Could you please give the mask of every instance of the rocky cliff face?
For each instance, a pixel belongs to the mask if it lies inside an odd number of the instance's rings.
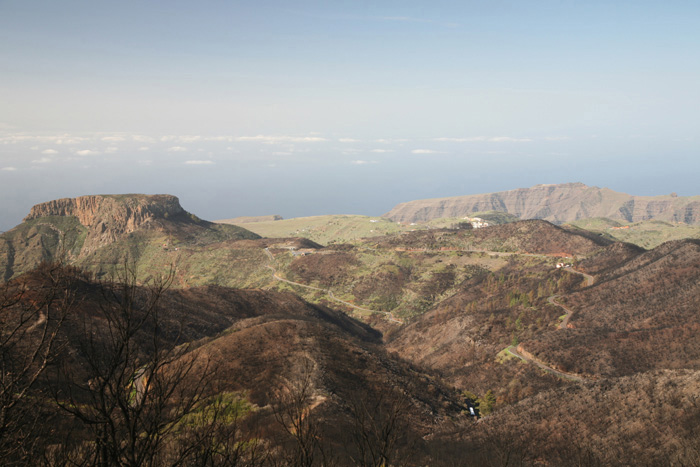
[[[556,185],[541,185],[502,192],[436,199],[420,200],[399,204],[383,216],[399,222],[423,222],[440,217],[465,217],[475,212],[492,211],[508,212],[523,219],[543,219],[555,223],[568,222],[584,218],[604,217],[632,222],[654,219],[695,224],[700,223],[700,197],[678,197],[674,195],[651,197],[634,196],[613,191],[606,188],[590,187],[580,183],[569,183]]]
[[[72,216],[77,218],[81,224],[87,228],[88,232],[81,255],[89,253],[100,246],[114,241],[120,236],[130,233],[156,219],[163,219],[186,213],[180,205],[177,197],[170,195],[93,195],[74,198],[67,198],[50,201],[33,206],[24,221],[51,216]]]

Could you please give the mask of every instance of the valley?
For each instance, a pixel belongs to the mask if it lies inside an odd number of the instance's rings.
[[[137,437],[130,440],[126,426],[109,435],[119,443],[134,442],[148,455],[175,456],[177,445],[190,446],[200,436],[230,436],[241,465],[295,465],[303,451],[314,458],[309,465],[325,465],[330,456],[340,465],[357,465],[353,458],[384,448],[388,465],[588,465],[633,464],[640,459],[686,465],[700,460],[700,448],[693,428],[700,415],[697,399],[700,365],[700,244],[693,238],[676,239],[645,249],[643,229],[619,229],[638,232],[635,244],[617,241],[609,229],[624,224],[594,219],[559,226],[541,219],[517,220],[494,212],[479,215],[491,225],[476,229],[455,217],[413,225],[363,216],[325,216],[284,220],[248,218],[238,225],[209,223],[183,210],[174,196],[120,195],[60,200],[36,206],[21,225],[0,235],[0,267],[5,281],[0,294],[3,328],[3,358],[38,378],[22,377],[7,387],[4,409],[12,421],[0,439],[8,447],[25,435],[16,430],[31,414],[32,401],[41,401],[39,413],[71,431],[71,444],[37,424],[34,439],[47,439],[55,455],[87,461],[98,454],[90,424],[118,427],[134,416]],[[118,412],[107,412],[91,402],[108,396],[96,382],[108,380]],[[192,426],[193,415],[235,410],[235,419],[215,416]],[[160,418],[167,431],[151,431],[140,409]],[[390,426],[390,447],[371,437]],[[143,443],[150,435],[162,440],[155,454]],[[47,444],[36,442],[26,454],[46,453]],[[157,412],[178,400],[182,409]],[[224,464],[223,451],[206,451]],[[181,396],[162,396],[159,385]],[[138,404],[129,401],[131,390],[139,394]],[[58,399],[60,411],[47,402]],[[351,441],[341,433],[356,433]]]

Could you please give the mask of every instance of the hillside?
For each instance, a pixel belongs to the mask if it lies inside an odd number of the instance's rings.
[[[500,273],[505,270],[537,267],[539,272],[553,270],[563,256],[582,258],[605,249],[611,242],[593,234],[568,231],[547,222],[534,220],[519,222],[472,230],[436,230],[416,231],[398,235],[368,238],[351,245],[330,245],[307,255],[296,255],[285,249],[270,249],[278,276],[306,287],[299,287],[286,282],[276,282],[276,287],[282,290],[292,290],[309,300],[334,306],[342,306],[329,297],[328,290],[336,297],[363,309],[345,308],[348,312],[371,320],[381,316],[410,320],[424,313],[432,307],[469,287],[472,279]]]
[[[571,223],[571,226],[599,233],[608,238],[623,242],[632,243],[647,249],[654,248],[668,241],[690,238],[700,238],[700,225],[688,225],[684,223],[668,222],[656,220],[649,220],[632,223],[603,218],[583,219]]]
[[[328,245],[332,243],[351,243],[366,238],[420,230],[451,228],[464,221],[464,218],[444,218],[434,219],[426,223],[416,224],[401,224],[385,218],[356,215],[327,215],[285,219],[269,219],[270,215],[253,218],[239,218],[215,221],[224,224],[234,224],[256,233],[264,237],[302,237],[310,239],[323,245]],[[492,225],[502,224],[519,220],[516,216],[501,212],[490,211],[482,213],[474,213],[471,217],[478,217]]]
[[[42,261],[64,257],[77,264],[113,264],[123,262],[128,255],[134,261],[148,249],[162,249],[177,243],[188,245],[205,245],[228,240],[254,239],[260,236],[239,227],[215,224],[200,219],[184,210],[176,197],[169,195],[97,195],[55,200],[33,206],[22,224],[0,235],[0,278],[5,280],[32,269]],[[115,250],[115,244],[118,248],[110,254],[103,254],[110,249]]]
[[[356,215],[326,215],[277,220],[245,222],[230,220],[216,221],[225,224],[234,224],[267,238],[300,237],[307,238],[323,245],[327,245],[331,243],[339,243],[350,242],[362,238],[383,235],[389,235],[409,230],[393,222],[382,218]]]
[[[425,222],[435,218],[468,216],[481,211],[498,211],[510,213],[522,219],[542,219],[557,223],[570,222],[586,218],[602,217],[630,222],[636,222],[652,219],[693,224],[700,224],[700,197],[678,197],[674,195],[654,196],[634,196],[613,191],[607,188],[590,187],[580,183],[570,183],[555,185],[537,185],[533,187],[494,193],[412,201],[399,204],[383,216],[398,222]]]
[[[445,421],[461,419],[465,405],[460,395],[433,376],[384,351],[380,333],[338,311],[308,303],[289,293],[209,287],[173,290],[160,287],[158,281],[138,287],[127,274],[127,282],[97,282],[75,269],[45,265],[16,279],[0,290],[1,323],[5,326],[19,323],[18,332],[3,342],[3,360],[6,367],[25,363],[27,349],[43,348],[44,328],[58,332],[49,367],[41,381],[31,386],[31,396],[19,398],[18,413],[52,419],[51,425],[39,425],[34,450],[48,443],[63,442],[67,450],[72,445],[62,439],[64,429],[72,435],[70,443],[91,442],[95,426],[109,421],[116,426],[133,422],[120,417],[127,412],[137,425],[136,442],[144,438],[150,426],[140,418],[147,414],[165,419],[174,415],[157,404],[178,403],[193,395],[206,406],[213,400],[234,400],[237,407],[248,407],[249,417],[255,419],[254,434],[263,442],[269,456],[275,456],[290,443],[294,447],[294,432],[287,432],[289,397],[302,397],[297,408],[304,416],[293,423],[312,423],[323,436],[323,448],[334,450],[335,457],[350,459],[358,450],[344,435],[354,432],[361,407],[390,410],[396,445],[389,449],[420,453],[426,437]],[[160,435],[184,444],[193,442],[181,433],[190,424],[203,430],[206,426],[185,418],[175,431],[164,429]],[[122,405],[101,412],[105,399]],[[59,405],[69,402],[67,410],[57,411]],[[66,456],[84,455],[64,450]],[[119,432],[114,436],[129,437],[127,433]],[[238,430],[229,436],[244,436]],[[147,372],[147,383],[139,376]],[[226,417],[223,427],[232,421]],[[341,465],[353,465],[349,459]]]
[[[697,465],[700,458],[700,442],[697,436],[700,413],[697,398],[700,388],[700,372],[687,370],[665,370],[638,374],[613,380],[608,379],[590,384],[569,386],[543,392],[497,412],[475,425],[464,427],[458,435],[463,441],[456,445],[471,454],[473,465],[555,465],[559,466],[664,465]],[[503,459],[517,459],[513,464]],[[456,446],[446,441],[444,446]]]
[[[477,229],[416,231],[400,236],[374,239],[379,247],[387,247],[413,249],[458,249],[480,251],[527,253],[558,256],[586,255],[612,243],[612,241],[582,230],[567,230],[542,220],[527,220]]]
[[[582,374],[612,376],[625,375],[657,369],[700,368],[700,246],[698,241],[686,240],[666,243],[654,249],[619,263],[618,267],[604,270],[593,286],[563,297],[561,301],[574,311],[567,330],[543,335],[523,345],[530,351],[559,368]]]
[[[107,198],[104,206],[62,202],[36,208],[23,224],[0,238],[24,265],[50,258],[65,244],[70,262],[91,272],[68,268],[66,274],[40,269],[29,274],[18,274],[0,289],[1,326],[20,320],[17,346],[2,349],[15,362],[56,322],[56,313],[44,304],[54,291],[54,306],[68,305],[70,313],[61,329],[57,371],[68,371],[58,387],[49,377],[32,387],[31,402],[40,401],[41,413],[69,429],[67,414],[59,415],[47,395],[58,388],[76,410],[89,405],[95,381],[103,379],[95,359],[124,347],[112,345],[121,334],[110,323],[135,306],[137,323],[131,332],[130,362],[118,372],[126,411],[146,386],[143,376],[155,355],[168,355],[160,376],[172,375],[183,390],[198,393],[202,401],[229,400],[242,409],[246,420],[232,440],[247,433],[243,447],[258,439],[270,465],[295,464],[285,457],[296,451],[298,428],[280,425],[281,412],[295,406],[289,398],[303,386],[305,393],[297,407],[298,420],[313,424],[314,453],[333,452],[341,465],[358,465],[357,430],[378,430],[388,413],[399,416],[394,465],[511,465],[499,456],[516,456],[525,464],[609,464],[612,459],[672,458],[685,463],[694,456],[693,429],[681,425],[662,430],[665,412],[688,425],[698,419],[694,396],[700,364],[700,242],[691,240],[669,242],[649,251],[575,226],[558,226],[544,220],[517,221],[478,229],[415,229],[383,221],[402,230],[325,246],[303,237],[263,238],[234,226],[216,226],[181,211],[172,201],[129,196]],[[355,223],[358,233],[381,222],[361,216],[321,218],[318,225],[334,236]],[[158,313],[148,315],[155,285],[169,270],[168,287],[157,294]],[[91,441],[91,430],[73,426],[72,439]],[[175,445],[188,442],[179,429],[168,435]],[[464,414],[471,406],[483,417],[478,424]],[[125,263],[132,269],[131,282],[123,285]],[[44,439],[59,446],[56,432],[48,432]],[[611,221],[595,220],[604,229],[621,225]],[[600,411],[605,411],[605,423],[596,425]]]

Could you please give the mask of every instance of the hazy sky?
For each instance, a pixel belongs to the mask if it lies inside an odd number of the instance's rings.
[[[73,1],[0,0],[0,231],[18,224],[33,204],[50,199],[100,193],[167,193],[178,195],[184,208],[210,220],[245,215],[280,214],[286,217],[333,213],[383,214],[399,201],[504,190],[544,183],[582,182],[635,194],[700,194],[700,5],[698,1],[591,0],[389,1]]]

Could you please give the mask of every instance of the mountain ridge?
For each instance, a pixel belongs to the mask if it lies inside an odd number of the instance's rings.
[[[691,224],[700,224],[700,196],[680,197],[674,194],[655,196],[637,196],[575,182],[562,184],[542,185],[500,192],[418,200],[411,201],[398,204],[383,216],[397,222],[423,222],[442,217],[460,217],[467,216],[474,212],[491,211],[507,212],[523,219],[541,219],[556,223],[571,222],[583,218],[604,217],[632,222],[654,219]]]

